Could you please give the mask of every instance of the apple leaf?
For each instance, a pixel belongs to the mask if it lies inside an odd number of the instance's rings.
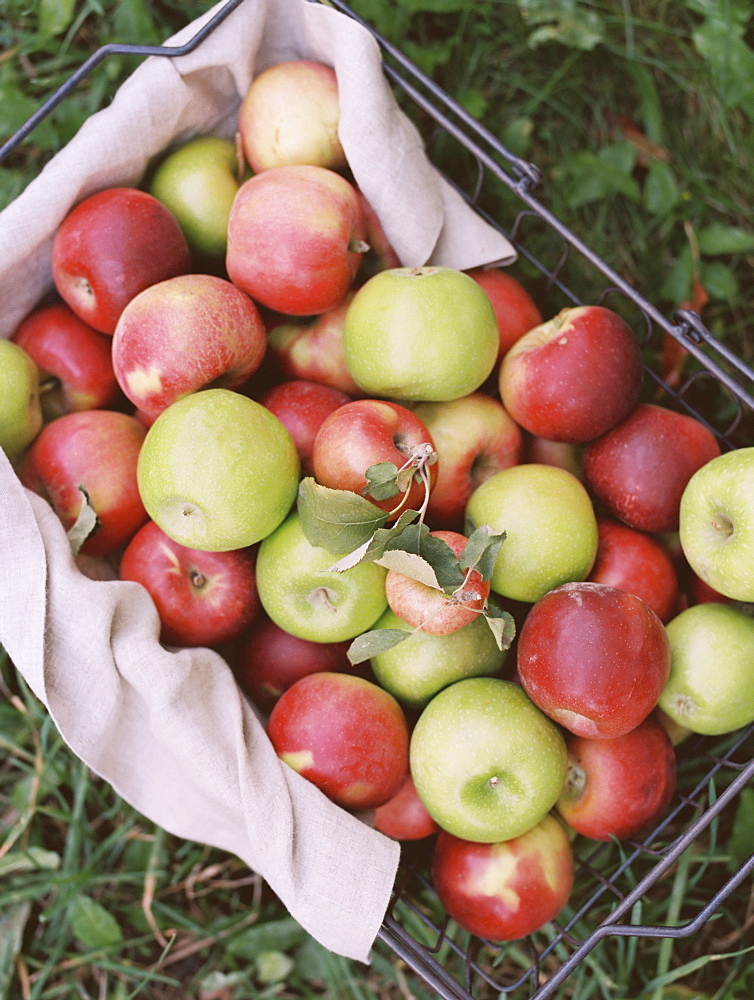
[[[99,527],[99,520],[90,499],[88,491],[80,484],[77,489],[81,492],[83,498],[82,505],[76,520],[67,533],[68,538],[74,556],[78,555],[83,544]]]
[[[409,525],[404,531],[389,540],[386,549],[400,549],[421,556],[434,570],[440,589],[451,592],[463,583],[464,577],[457,558],[445,541],[430,534],[430,529],[423,523]]]
[[[376,562],[382,566],[434,589],[442,590],[434,570],[430,563],[421,556],[398,548],[386,550]]]
[[[400,629],[375,629],[364,633],[353,640],[347,651],[348,660],[352,665],[356,665],[392,648],[412,635],[412,631]]]
[[[388,499],[396,495],[400,491],[397,483],[398,469],[394,463],[387,461],[372,465],[366,471],[365,476],[367,480],[367,484],[361,492],[361,496],[371,497],[375,500],[380,501]]]
[[[474,569],[480,574],[483,580],[487,581],[491,578],[499,551],[506,537],[506,531],[497,532],[489,525],[485,524],[474,530],[468,540],[459,560],[460,567],[464,570]]]
[[[329,571],[342,572],[364,561],[373,561],[379,559],[392,538],[401,533],[403,529],[419,516],[419,512],[414,510],[405,510],[392,527],[382,527],[377,529],[372,536],[350,553],[345,555],[333,565],[329,567]]]
[[[505,650],[509,649],[516,634],[516,626],[513,617],[506,611],[493,604],[488,604],[484,612],[484,616],[496,640],[499,650]]]
[[[377,529],[384,524],[388,516],[368,500],[351,491],[345,490],[336,490],[317,484],[313,477],[305,477],[299,485],[297,507],[303,532],[309,543],[337,554],[351,553],[370,540]]]

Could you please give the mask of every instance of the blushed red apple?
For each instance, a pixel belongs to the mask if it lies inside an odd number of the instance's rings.
[[[504,406],[516,422],[531,433],[550,440],[583,443],[603,435],[630,413],[638,401],[643,377],[642,357],[638,339],[625,321],[610,309],[593,305],[565,308],[551,319],[525,333],[505,354],[499,370],[499,391]]]
[[[312,453],[315,438],[323,421],[339,407],[351,401],[351,397],[340,390],[310,380],[295,379],[280,383],[270,388],[259,397],[259,402],[275,414],[291,434],[299,455],[303,475],[313,475]]]
[[[366,249],[363,211],[355,188],[340,174],[319,165],[273,167],[256,175],[243,183],[234,199],[229,219],[226,267],[229,278],[259,303],[280,313],[292,315],[312,315],[324,312],[341,302],[350,290]]]
[[[24,319],[11,338],[28,353],[36,363],[40,373],[42,411],[46,421],[66,413],[79,410],[109,408],[118,397],[119,389],[112,365],[110,337],[96,330],[81,319],[63,302],[36,308]]]
[[[51,263],[54,284],[61,297],[80,318],[101,332],[112,334],[124,306],[144,288],[173,276],[189,272],[192,265],[191,253],[182,230],[175,216],[156,198],[147,192],[131,187],[111,187],[89,196],[72,209],[57,229],[53,241]]]
[[[346,809],[375,809],[394,796],[402,785],[408,772],[408,724],[399,703],[386,691],[366,679],[342,673],[319,672],[300,679],[281,695],[270,714],[267,731],[277,755],[291,767],[322,790],[332,800]]]
[[[249,626],[259,612],[260,604],[256,590],[254,553],[252,549],[211,552],[187,548],[170,539],[153,521],[148,521],[133,537],[123,552],[119,567],[119,579],[138,582],[151,594],[162,624],[161,638],[164,643],[180,646],[214,646],[236,637]]]
[[[411,841],[424,839],[438,832],[440,828],[429,814],[418,795],[410,773],[398,792],[390,799],[374,811],[374,828],[384,834],[398,841]]]
[[[533,702],[547,715],[570,732],[594,739],[620,736],[634,728],[647,717],[657,704],[670,674],[670,644],[662,622],[646,603],[637,596],[600,583],[576,582],[562,585],[544,595],[529,611],[518,636],[517,664],[520,683]]]
[[[543,322],[543,317],[538,305],[524,286],[512,275],[501,267],[475,267],[466,272],[485,290],[492,304],[498,326],[500,341],[498,363],[512,345],[526,333]]]

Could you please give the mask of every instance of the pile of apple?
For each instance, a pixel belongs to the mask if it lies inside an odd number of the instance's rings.
[[[103,189],[79,203],[57,229],[51,255],[55,295],[37,307],[0,348],[0,441],[25,486],[47,497],[67,530],[82,568],[103,557],[121,579],[142,583],[159,609],[164,644],[213,646],[226,655],[244,691],[263,712],[278,756],[347,810],[373,810],[376,827],[397,840],[427,839],[438,897],[461,926],[495,942],[523,937],[559,914],[573,888],[573,836],[599,840],[637,836],[663,815],[675,794],[677,745],[686,733],[726,733],[754,721],[754,621],[741,605],[754,600],[754,447],[723,453],[713,432],[697,418],[642,399],[642,357],[635,334],[618,314],[602,306],[571,307],[546,321],[524,286],[503,270],[400,265],[374,212],[351,178],[339,141],[335,73],[321,64],[298,60],[273,67],[257,77],[239,108],[238,143],[204,136],[167,151],[140,188]]]

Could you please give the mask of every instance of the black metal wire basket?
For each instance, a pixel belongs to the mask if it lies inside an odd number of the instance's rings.
[[[666,885],[687,851],[704,843],[712,852],[721,826],[731,827],[743,790],[754,780],[754,730],[753,726],[720,739],[693,737],[678,747],[679,786],[671,811],[640,840],[605,843],[576,839],[577,878],[568,906],[555,921],[524,940],[502,945],[474,938],[441,913],[429,875],[427,851],[420,845],[406,845],[390,905],[379,939],[444,1000],[476,1000],[496,996],[547,1000],[554,997],[596,946],[609,947],[627,939],[694,938],[754,873],[754,855],[726,876],[704,886],[679,913],[672,927],[641,922],[645,900],[667,892]],[[645,379],[654,400],[698,418],[714,431],[724,449],[754,443],[754,371],[711,334],[696,313],[681,309],[668,319],[547,209],[536,193],[541,180],[538,167],[515,156],[398,50],[340,0],[327,0],[332,6],[361,23],[376,39],[382,51],[384,69],[402,105],[422,131],[431,158],[441,170],[450,150],[453,170],[445,176],[471,206],[509,239],[537,279],[554,312],[565,306],[585,303],[574,291],[568,274],[575,259],[589,274],[589,302],[608,304],[631,320],[649,360],[657,355],[663,338],[669,336],[681,343],[693,360],[681,385],[669,386],[648,359]],[[97,50],[0,150],[1,163],[95,66],[112,54],[176,57],[190,52],[245,0],[230,0],[182,47],[109,45]],[[488,207],[499,204],[501,190],[514,208],[504,224]]]

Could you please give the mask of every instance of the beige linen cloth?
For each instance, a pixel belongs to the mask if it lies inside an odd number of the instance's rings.
[[[150,597],[137,583],[90,579],[76,569],[64,531],[48,504],[21,487],[8,460],[0,451],[0,640],[73,751],[136,809],[174,835],[214,846],[237,856],[262,875],[298,922],[329,950],[366,963],[388,906],[400,852],[399,845],[338,807],[276,757],[258,717],[238,689],[222,657],[207,649],[174,650],[160,646],[158,617]],[[418,133],[399,110],[382,72],[379,49],[371,34],[346,15],[308,0],[245,0],[195,51],[178,59],[148,58],[119,90],[110,106],[93,117],[17,199],[0,214],[0,334],[7,337],[50,288],[50,246],[55,229],[73,205],[92,192],[112,185],[137,185],[150,161],[169,146],[196,134],[233,135],[239,102],[255,75],[272,63],[303,57],[321,60],[336,68],[342,112],[341,137],[355,179],[375,208],[404,265],[431,262],[461,268],[492,262],[510,263],[515,253],[503,237],[473,214],[428,162]],[[220,3],[168,42],[182,44],[221,7]]]

